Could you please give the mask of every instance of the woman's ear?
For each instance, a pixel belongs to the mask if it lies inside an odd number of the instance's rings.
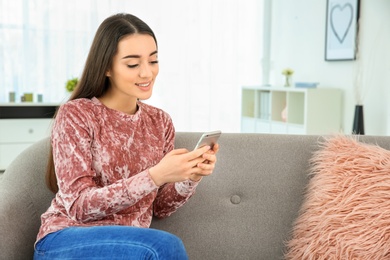
[[[111,73],[109,69],[106,73],[107,78],[108,77],[111,77]]]

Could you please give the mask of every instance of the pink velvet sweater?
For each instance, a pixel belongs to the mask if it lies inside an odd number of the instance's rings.
[[[198,182],[188,181],[166,184],[160,187],[156,186],[149,174],[149,169],[160,161],[164,155],[174,148],[175,131],[170,116],[160,109],[138,102],[138,110],[133,116],[106,107],[97,98],[70,100],[59,109],[52,131],[52,140],[53,154],[59,190],[48,209],[41,217],[41,226],[37,237],[37,241],[50,233],[72,226],[123,225],[142,227],[149,227],[152,219],[153,214],[158,217],[166,217],[173,213],[189,199],[194,193]]]

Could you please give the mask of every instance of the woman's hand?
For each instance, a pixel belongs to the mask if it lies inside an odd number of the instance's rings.
[[[152,179],[158,187],[166,183],[173,182],[178,182],[190,179],[196,180],[199,177],[193,177],[198,175],[203,176],[211,174],[215,164],[216,159],[215,154],[215,148],[211,151],[209,146],[205,146],[190,152],[186,149],[177,149],[173,150],[166,155],[158,164],[153,167],[149,169],[149,173]],[[206,163],[207,159],[211,163]],[[218,152],[218,145],[217,150]]]
[[[219,144],[214,144],[212,151],[211,149],[204,153],[202,155],[203,161],[197,164],[197,168],[201,170],[200,171],[191,175],[190,180],[196,181],[200,181],[203,176],[207,176],[212,174],[213,170],[214,170],[217,159],[216,154],[218,153],[219,149]]]

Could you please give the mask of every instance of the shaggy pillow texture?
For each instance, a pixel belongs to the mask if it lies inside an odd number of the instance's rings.
[[[312,160],[311,178],[309,182],[299,216],[295,223],[291,240],[287,242],[286,259],[371,259],[390,259],[390,152],[376,145],[362,143],[349,136],[333,136],[324,141],[320,150],[313,155]]]

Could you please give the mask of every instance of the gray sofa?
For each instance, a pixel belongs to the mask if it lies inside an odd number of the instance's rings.
[[[319,148],[318,143],[322,138],[317,136],[279,135],[224,133],[219,140],[221,148],[218,158],[218,164],[212,176],[203,179],[195,194],[190,201],[169,218],[161,220],[157,219],[153,221],[152,227],[169,231],[181,237],[187,249],[191,260],[220,259],[283,259],[286,241],[289,237],[294,220],[297,216],[303,197],[303,192],[308,181],[309,160],[313,152]],[[47,208],[53,195],[46,187],[44,181],[45,168],[49,149],[49,139],[43,139],[30,147],[18,156],[6,170],[0,182],[0,259],[33,259],[33,245],[40,223],[40,216]],[[201,133],[177,133],[176,146],[191,149],[199,138]],[[385,137],[362,137],[363,140],[378,144],[386,149],[390,149],[390,139]]]

